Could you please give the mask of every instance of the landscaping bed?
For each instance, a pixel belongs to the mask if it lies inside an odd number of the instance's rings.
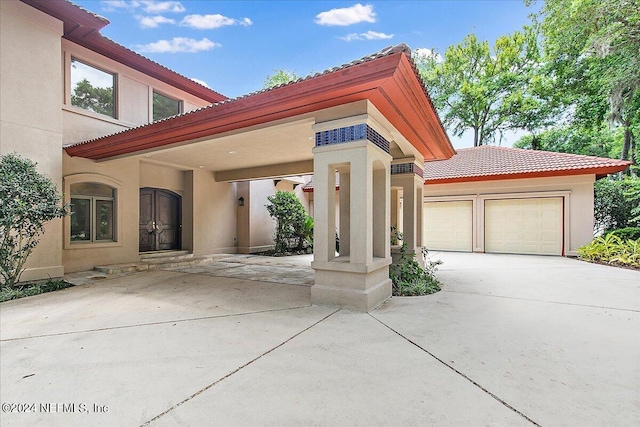
[[[4,286],[0,289],[0,302],[2,302],[40,294],[59,290],[75,286],[72,284],[60,279],[55,280],[51,279],[40,283],[31,283],[16,285],[12,287]]]

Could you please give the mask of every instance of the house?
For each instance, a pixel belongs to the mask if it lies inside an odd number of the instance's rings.
[[[491,146],[482,146],[458,150],[456,154],[448,159],[426,162],[424,168],[423,212],[419,236],[421,240],[416,246],[423,246],[430,250],[498,253],[577,256],[577,249],[592,240],[594,223],[594,194],[593,187],[595,180],[626,169],[632,162],[599,157]],[[404,230],[403,207],[405,196],[399,186],[392,186],[391,224],[400,231]],[[302,187],[312,211],[314,184],[312,179]]]
[[[364,311],[371,310],[391,295],[388,267],[391,262],[389,238],[391,186],[401,186],[404,192],[404,232],[406,241],[420,243],[424,161],[448,159],[455,153],[405,45],[391,47],[351,63],[277,87],[231,100],[122,46],[99,33],[108,21],[66,0],[10,0],[0,2],[1,94],[0,129],[0,154],[17,152],[39,163],[39,170],[56,182],[73,208],[73,215],[47,224],[46,233],[29,260],[22,280],[61,276],[65,272],[90,269],[98,264],[136,262],[144,251],[183,249],[196,255],[252,249],[263,246],[264,224],[254,217],[255,209],[276,184],[293,190],[296,175],[314,174],[315,254],[316,282],[311,291],[313,303],[337,305]],[[336,257],[334,243],[338,211],[342,253]],[[343,188],[336,197],[336,170]]]
[[[577,256],[577,249],[593,240],[594,214],[594,196],[593,185],[595,180],[627,168],[632,162],[590,156],[490,146],[462,149],[449,159],[430,162],[425,167],[425,192],[423,216],[423,245],[430,249],[476,252]]]
[[[455,153],[405,45],[397,45],[339,67],[277,87],[230,99],[130,50],[99,33],[109,21],[66,0],[9,0],[0,2],[0,154],[16,152],[37,162],[40,171],[54,180],[72,207],[73,215],[48,223],[45,235],[27,263],[22,280],[42,279],[104,265],[139,261],[141,253],[181,249],[196,255],[261,251],[271,246],[273,223],[264,208],[266,198],[277,190],[295,191],[315,218],[315,249],[312,267],[317,271],[311,301],[369,311],[390,296],[390,225],[398,225],[411,252],[424,244],[433,249],[574,255],[576,248],[590,240],[593,221],[593,182],[599,176],[625,169],[629,162],[569,155],[485,147]],[[339,256],[333,251],[336,229],[342,242]],[[313,185],[303,188],[301,177],[313,174]]]

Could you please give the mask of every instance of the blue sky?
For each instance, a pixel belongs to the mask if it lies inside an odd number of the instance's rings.
[[[518,30],[529,21],[528,15],[534,11],[520,0],[398,1],[214,1],[71,0],[87,9],[108,18],[111,23],[101,31],[104,35],[186,76],[205,83],[213,89],[229,97],[236,97],[262,88],[266,77],[279,69],[286,69],[302,76],[346,63],[391,45],[406,43],[412,48],[433,48],[443,54],[448,46],[459,43],[470,32],[492,43],[498,36]],[[454,144],[459,148],[467,144],[463,142]]]

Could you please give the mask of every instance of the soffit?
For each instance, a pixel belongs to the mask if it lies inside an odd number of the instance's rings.
[[[252,168],[262,166],[296,162],[313,159],[312,150],[314,143],[313,133],[311,127],[314,121],[312,117],[303,117],[295,120],[274,125],[236,133],[232,133],[211,138],[204,138],[198,141],[192,141],[188,144],[178,145],[163,149],[144,152],[137,155],[142,159],[168,165],[182,169],[202,169],[214,172]]]

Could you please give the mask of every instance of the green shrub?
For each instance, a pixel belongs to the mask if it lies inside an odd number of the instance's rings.
[[[401,257],[398,263],[390,268],[390,277],[392,281],[392,292],[394,296],[414,296],[431,294],[441,290],[440,281],[434,276],[438,265],[442,264],[442,260],[430,261],[426,259],[428,252],[423,247],[423,258],[425,261],[425,268],[422,268],[415,259],[415,254],[407,254],[407,245],[403,244],[400,249],[401,253]]]
[[[623,240],[615,234],[611,233],[604,236],[595,238],[592,242],[578,249],[578,254],[581,259],[594,262],[613,264],[640,268],[640,239],[632,240]]]
[[[619,237],[623,241],[640,239],[640,227],[624,227],[626,228],[617,229],[610,232],[607,234],[613,234]]]
[[[403,240],[403,233],[398,231],[397,227],[395,226],[391,226],[390,233],[390,244],[393,246],[400,244],[398,243]]]
[[[73,285],[62,280],[51,280],[51,279],[44,283],[28,284],[15,286],[11,287],[7,286],[3,286],[0,290],[0,302],[12,300],[20,298],[54,291],[67,288],[73,286]]]
[[[48,178],[37,172],[35,163],[16,154],[8,154],[0,157],[0,285],[10,287],[18,282],[23,271],[23,267],[29,256],[39,242],[39,236],[45,232],[44,226],[47,221],[67,215],[67,207],[63,205],[54,183]]]
[[[640,226],[640,178],[634,177],[629,177],[621,180],[609,179],[607,178],[598,180],[594,186],[594,208],[595,230],[607,232],[616,229],[632,226]]]
[[[281,191],[277,191],[275,195],[270,196],[267,198],[270,203],[266,207],[271,217],[276,220],[276,229],[274,237],[275,251],[278,255],[288,252],[293,248],[299,251],[305,249],[305,242],[309,244],[309,236],[313,236],[313,220],[309,220],[304,208],[297,196],[293,193]]]

